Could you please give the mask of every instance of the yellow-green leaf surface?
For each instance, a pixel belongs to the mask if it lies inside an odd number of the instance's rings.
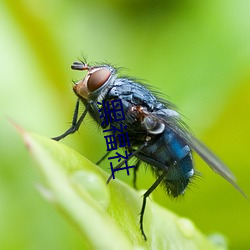
[[[123,250],[133,249],[225,249],[225,246],[215,246],[200,232],[190,220],[179,217],[173,213],[161,207],[149,199],[147,204],[144,222],[145,230],[148,240],[144,241],[139,228],[139,214],[142,200],[141,197],[143,193],[136,191],[127,185],[116,179],[107,186],[106,181],[109,175],[74,150],[58,142],[33,134],[22,131],[21,134],[30,153],[35,160],[44,177],[44,182],[45,186],[39,185],[39,189],[45,198],[56,206],[63,214],[81,233],[84,240],[84,245],[82,249],[125,249]]]

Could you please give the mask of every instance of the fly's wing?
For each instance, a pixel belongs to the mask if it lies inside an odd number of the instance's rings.
[[[220,175],[235,187],[241,194],[247,198],[249,198],[247,196],[242,190],[236,183],[236,179],[234,175],[222,161],[209,149],[201,142],[191,134],[185,126],[177,115],[170,115],[170,111],[165,111],[167,112],[162,111],[158,112],[160,113],[154,112],[154,114],[151,113],[152,116],[161,123],[162,123],[173,131],[183,140],[211,167],[214,171]],[[165,113],[164,115],[162,114]]]
[[[241,188],[237,185],[235,176],[233,174],[225,164],[209,149],[201,142],[196,138],[190,134],[186,134],[185,136],[181,136],[194,151],[210,166],[213,170],[224,178],[236,188],[241,194],[247,198],[248,198]]]

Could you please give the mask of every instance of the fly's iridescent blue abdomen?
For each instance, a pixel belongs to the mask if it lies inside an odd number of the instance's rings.
[[[188,145],[179,138],[173,132],[166,128],[162,133],[157,136],[152,144],[151,143],[143,149],[138,153],[137,157],[143,161],[151,165],[154,173],[158,178],[163,172],[166,172],[166,175],[162,182],[165,187],[167,191],[171,196],[176,197],[181,194],[183,194],[186,188],[190,181],[190,178],[194,175],[193,164],[192,158],[191,151]]]

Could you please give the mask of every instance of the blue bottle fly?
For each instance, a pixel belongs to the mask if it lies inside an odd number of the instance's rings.
[[[228,181],[239,191],[244,195],[244,193],[236,183],[234,176],[221,160],[216,157],[210,150],[190,133],[181,119],[180,114],[176,111],[175,106],[168,101],[158,98],[156,94],[145,85],[131,78],[125,77],[118,77],[116,69],[108,64],[90,66],[84,62],[74,62],[71,68],[75,70],[80,70],[87,71],[86,76],[74,85],[73,89],[78,98],[71,127],[63,134],[53,139],[58,141],[68,135],[77,131],[88,112],[96,123],[105,128],[110,126],[105,125],[100,117],[98,102],[121,99],[125,117],[122,122],[125,126],[128,133],[130,144],[130,148],[124,148],[132,153],[129,158],[135,157],[137,160],[134,170],[134,185],[136,178],[136,171],[143,162],[150,166],[156,178],[156,180],[143,196],[143,201],[140,216],[140,228],[145,241],[146,235],[143,228],[143,219],[147,198],[159,184],[163,185],[170,196],[175,197],[183,194],[195,173],[194,164],[192,157],[192,151],[194,151],[216,172]],[[80,116],[78,115],[80,102],[84,104],[85,110]],[[119,128],[121,122],[113,122],[112,126]],[[119,168],[124,162],[115,167]],[[102,160],[109,154],[107,153]]]

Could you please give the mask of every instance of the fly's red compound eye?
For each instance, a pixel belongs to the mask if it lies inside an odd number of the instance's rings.
[[[91,93],[92,92],[96,90],[102,86],[108,79],[109,78],[111,73],[110,70],[103,68],[104,69],[100,69],[90,74],[87,84],[88,89]]]

